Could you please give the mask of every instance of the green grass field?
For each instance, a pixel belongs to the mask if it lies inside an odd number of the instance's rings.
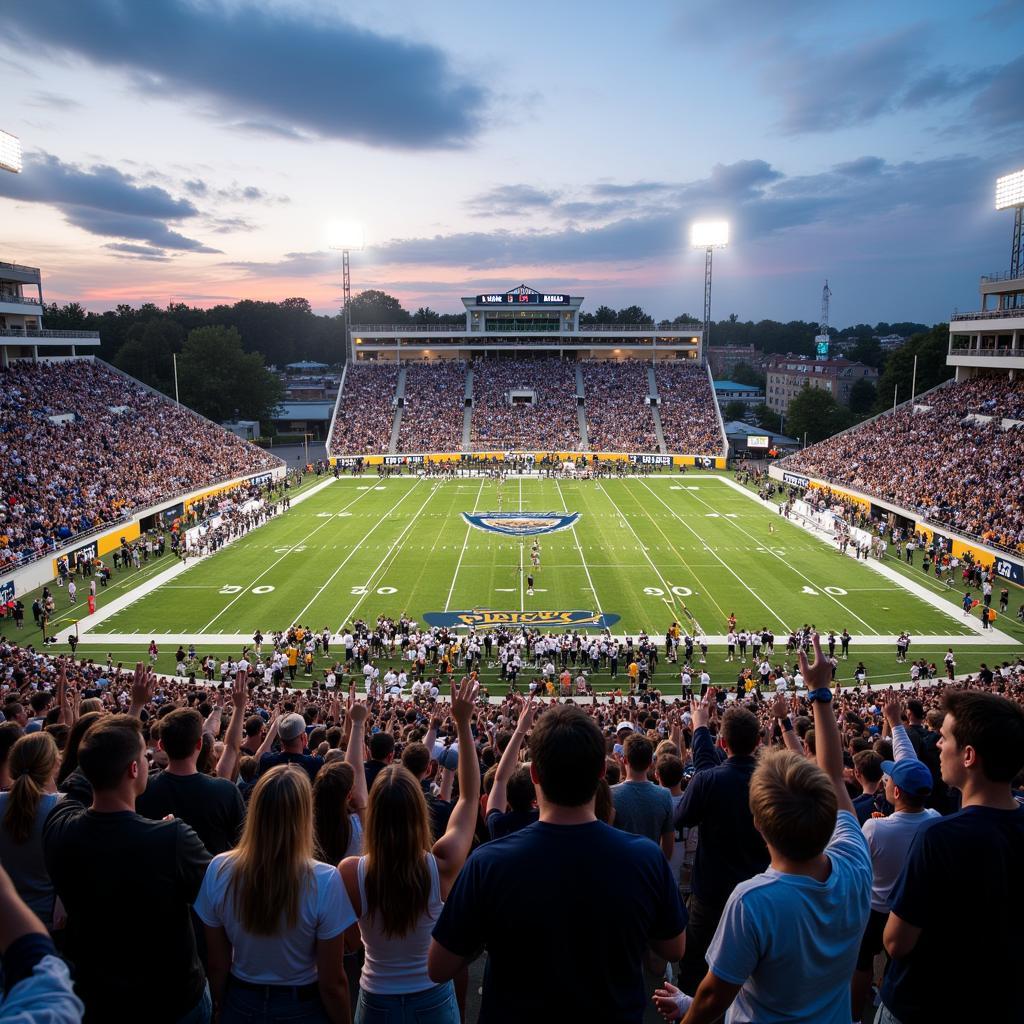
[[[955,594],[889,559],[890,576],[846,557],[737,488],[723,474],[691,473],[601,481],[509,480],[502,486],[475,477],[446,482],[414,477],[341,479],[314,489],[290,511],[145,593],[137,586],[162,575],[173,562],[168,556],[137,571],[122,571],[99,596],[98,616],[80,619],[81,655],[111,652],[126,661],[139,656],[153,636],[162,648],[160,668],[173,669],[169,656],[180,641],[217,654],[237,651],[258,627],[266,635],[295,623],[338,631],[353,619],[405,613],[422,622],[424,614],[482,609],[526,612],[574,610],[620,616],[612,633],[662,635],[674,619],[686,624],[684,606],[713,642],[712,665],[725,667],[716,639],[725,633],[730,612],[748,629],[771,628],[779,638],[803,623],[853,634],[852,652],[879,682],[907,678],[895,663],[890,637],[904,629],[920,640],[910,654],[939,662],[949,644],[960,652],[962,670],[1018,652],[1020,632],[1001,618],[998,624],[1015,642],[987,645],[961,616]],[[575,528],[541,536],[542,560],[532,597],[524,586],[531,542],[467,527],[462,512],[579,512]],[[85,608],[68,609],[64,593],[58,591],[58,636]],[[138,592],[117,611],[115,599]],[[935,595],[938,608],[914,589]]]

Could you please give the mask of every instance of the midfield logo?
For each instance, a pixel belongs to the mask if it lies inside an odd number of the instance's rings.
[[[619,621],[620,616],[616,614],[603,614],[582,610],[564,611],[510,611],[483,609],[461,611],[425,613],[423,617],[428,625],[440,627],[456,627],[460,626],[483,628],[503,626],[532,627],[544,630],[560,627],[572,627],[607,628]]]
[[[470,513],[461,513],[467,524],[480,530],[516,537],[534,536],[559,531],[573,527],[579,518],[580,513],[489,512],[476,514]]]

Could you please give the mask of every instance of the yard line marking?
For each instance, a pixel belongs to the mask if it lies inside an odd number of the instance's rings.
[[[521,612],[525,610],[525,585],[524,562],[524,544],[520,540],[519,549],[520,594],[521,596]],[[522,512],[523,499],[522,498],[522,478],[520,475],[519,484],[519,512]]]
[[[654,562],[650,557],[645,547],[633,528],[604,487],[602,483],[598,482],[598,489],[602,492],[612,505],[616,512],[622,519],[632,533],[642,552],[660,581],[667,597],[663,598],[668,605],[674,609],[675,603],[675,596]]]
[[[418,484],[423,478],[419,478],[412,488],[408,488],[405,493],[386,515],[379,517],[370,529],[352,548],[348,554],[338,566],[325,583],[307,604],[294,618],[294,622],[301,622],[302,617],[330,584],[337,576],[351,558],[361,549],[362,545],[377,528],[388,519],[405,499],[416,490]]]
[[[418,510],[399,536],[392,544],[378,565],[373,571],[363,587],[363,592],[356,603],[335,632],[339,635],[345,624],[351,621],[355,613],[368,595],[377,574],[385,565],[392,553],[400,544],[402,540],[419,518],[423,510],[437,491],[439,485],[435,483]],[[417,480],[417,484],[428,478],[422,477]]]
[[[695,536],[717,560],[783,627],[787,633],[791,631],[789,627],[777,612],[773,609],[729,566],[727,562],[718,555],[693,528],[688,522],[681,517],[648,486],[645,481],[640,480],[641,485],[645,487],[651,494],[667,508],[669,512]]]
[[[444,608],[445,613],[449,610],[458,574],[467,548],[472,526],[467,524],[466,534],[457,564],[454,571],[451,584]],[[486,478],[481,477],[480,486],[474,502],[472,515],[476,513]]]
[[[575,524],[571,528],[572,535],[588,580],[589,588],[592,593],[597,609],[598,614],[603,616],[603,609],[592,580],[590,571],[581,547],[577,534]],[[565,512],[568,515],[568,507],[561,488],[559,479],[556,476],[555,481],[557,490]]]
[[[289,550],[280,556],[264,570],[248,586],[243,588],[213,619],[202,628],[201,632],[207,632],[210,626],[265,576],[297,546],[304,543],[317,532],[332,522],[337,514],[329,519],[326,519],[295,544],[289,546]],[[346,509],[372,492],[364,491],[345,506]]]
[[[767,552],[780,560],[808,584],[818,589],[837,604],[849,615],[865,626],[869,634],[879,635],[878,630],[874,629],[863,619],[847,607],[835,596],[825,591],[821,584],[817,584],[797,567],[775,552],[772,548],[768,547]],[[735,527],[750,540],[756,543],[756,539],[738,522],[730,520],[729,524]],[[692,495],[696,500],[707,507],[712,507],[698,495]],[[652,494],[656,493],[651,489]]]

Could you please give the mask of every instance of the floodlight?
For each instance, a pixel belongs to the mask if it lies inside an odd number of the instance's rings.
[[[729,239],[729,223],[725,221],[704,221],[691,224],[690,241],[691,246],[695,248],[701,248],[722,247],[728,245]]]
[[[362,250],[364,246],[364,230],[362,224],[354,221],[333,221],[328,223],[326,228],[329,247],[333,249],[352,251]]]
[[[0,130],[0,169],[16,173],[21,173],[23,167],[22,146],[19,138],[4,131]]]
[[[1019,171],[997,178],[995,196],[995,210],[1024,206],[1024,169]]]

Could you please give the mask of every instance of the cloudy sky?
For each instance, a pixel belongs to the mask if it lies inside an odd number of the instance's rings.
[[[796,0],[653,0],[630,5],[602,0],[504,4],[352,0],[5,0],[0,47],[6,98],[0,127],[21,136],[27,157],[23,175],[0,174],[0,259],[42,266],[46,297],[103,310],[116,302],[196,303],[306,296],[318,311],[334,311],[340,301],[339,253],[330,251],[324,225],[337,219],[364,223],[368,248],[352,257],[353,287],[384,287],[411,308],[459,309],[458,296],[527,284],[586,296],[586,307],[639,303],[659,317],[702,308],[703,258],[686,247],[687,225],[696,218],[729,218],[733,244],[716,258],[715,317],[816,319],[824,277],[833,289],[833,323],[945,319],[953,308],[976,308],[978,274],[1008,267],[1012,216],[992,211],[994,177],[1024,166],[1024,8],[1020,0],[870,0],[844,5]]]

